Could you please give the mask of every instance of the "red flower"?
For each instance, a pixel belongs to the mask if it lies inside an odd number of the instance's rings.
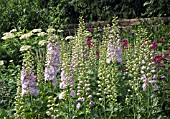
[[[156,64],[157,63],[163,62],[163,59],[161,55],[157,55],[159,56],[154,56],[154,60]]]
[[[167,58],[169,55],[169,53],[165,53],[167,54],[164,54],[164,58]]]
[[[93,28],[89,28],[89,31],[92,32],[93,32]]]
[[[92,39],[90,38],[86,38],[88,48],[90,49],[90,48],[92,44]]]
[[[162,64],[158,64],[159,67],[162,67],[164,65]]]
[[[161,43],[165,42],[165,39],[161,38],[162,39],[159,39],[160,44]]]
[[[100,53],[99,51],[96,51],[96,56],[99,57]]]
[[[128,40],[124,39],[122,41],[122,46],[125,47],[127,46],[128,42]]]
[[[150,43],[152,44],[151,48],[155,50],[158,48],[158,44],[159,43],[155,42]]]

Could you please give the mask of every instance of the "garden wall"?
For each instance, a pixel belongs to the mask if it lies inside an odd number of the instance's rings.
[[[170,17],[165,17],[157,18],[159,17],[155,17],[151,18],[147,18],[131,19],[119,19],[118,23],[121,28],[131,28],[131,26],[139,25],[143,23],[150,24],[154,23],[158,23],[158,24],[162,22],[167,25],[168,24],[170,23]],[[92,28],[103,27],[107,24],[111,24],[111,22],[109,21],[100,21],[96,22],[86,23],[85,22],[86,28]],[[74,35],[76,31],[77,27],[78,29],[78,24],[67,24],[69,25],[64,25],[64,28],[65,34],[70,35]]]

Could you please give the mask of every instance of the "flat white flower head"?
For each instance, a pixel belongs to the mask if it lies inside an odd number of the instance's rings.
[[[5,33],[4,33],[2,38],[1,39],[5,40],[8,39],[16,37],[15,36],[13,33],[9,32]]]
[[[72,36],[68,36],[64,39],[67,40],[71,40],[75,38]]]
[[[41,29],[33,29],[32,32],[35,33],[39,33],[43,30]]]
[[[38,44],[41,46],[43,46],[48,43],[47,42],[46,40],[41,40],[41,42],[40,40]]]
[[[12,29],[10,32],[10,33],[17,32],[17,29]]]
[[[20,50],[21,52],[26,51],[32,47],[28,45],[24,45],[22,46],[21,46]]]
[[[20,39],[26,39],[32,36],[33,34],[34,33],[31,32],[21,35]]]
[[[47,28],[47,33],[52,33],[56,31],[54,28],[49,28],[48,30]]]
[[[48,34],[44,32],[40,32],[36,34],[39,36],[43,36],[42,37]]]

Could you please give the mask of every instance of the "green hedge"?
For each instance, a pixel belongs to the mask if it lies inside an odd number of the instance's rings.
[[[4,1],[0,0],[0,17],[1,15],[0,24],[0,35],[1,37],[2,33],[6,32],[14,28],[20,29],[24,29],[24,28],[29,30],[31,29],[38,28],[47,29],[49,25],[50,26],[57,28],[61,27],[63,24],[78,23],[78,18],[80,15],[83,16],[86,22],[102,20],[106,21],[110,20],[113,16],[117,16],[120,18],[135,18],[142,17],[165,16],[169,16],[170,14],[170,2],[169,4],[167,0],[56,0],[14,0]]]

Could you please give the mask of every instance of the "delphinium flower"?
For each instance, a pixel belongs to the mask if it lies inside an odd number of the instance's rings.
[[[166,76],[162,75],[164,76],[161,76],[162,79],[166,79]]]
[[[25,95],[38,96],[38,91],[37,89],[35,79],[36,81],[36,75],[35,77],[33,70],[34,68],[33,59],[34,61],[33,54],[31,51],[31,46],[27,46],[29,45],[25,46],[22,46],[20,50],[23,54],[22,53],[23,57],[23,60],[22,65],[21,76],[19,80],[18,78],[17,84],[18,88],[17,89],[17,94],[15,98],[16,99],[15,104],[15,115],[14,113],[15,118],[26,118],[25,115],[26,117],[24,110],[23,112],[25,103],[23,98],[28,98],[23,96]]]
[[[106,61],[108,64],[112,61],[113,62],[117,61],[118,63],[122,63],[122,49],[120,43],[120,39],[117,33],[113,32],[113,30],[109,31],[111,32],[109,35],[110,40],[108,44],[108,48],[106,49],[108,49],[107,54],[108,55]],[[114,34],[116,35],[114,36],[113,37]]]
[[[74,78],[72,69],[71,64],[71,46],[72,48],[71,43],[73,41],[62,41],[61,46],[60,44],[61,50],[61,76],[60,89],[66,89],[70,88],[70,92],[68,93],[70,93],[72,89],[72,93],[73,92],[74,84]],[[72,39],[73,38],[69,39],[72,40]]]
[[[60,74],[61,78],[61,80],[58,80],[59,86],[59,90],[58,94],[56,98],[58,100],[57,103],[57,105],[53,106],[53,104],[50,104],[48,109],[47,114],[52,117],[54,116],[57,117],[59,116],[65,118],[71,117],[68,115],[71,115],[72,112],[71,112],[74,108],[73,102],[76,96],[74,81],[74,79],[72,69],[70,65],[71,63],[71,54],[70,45],[70,41],[63,40],[61,41],[60,42],[60,64],[59,66],[61,70]],[[70,110],[70,113],[64,111],[66,110]],[[53,110],[57,110],[58,111],[53,111]],[[67,109],[66,107],[65,105],[67,105]],[[55,103],[56,103],[56,102],[52,102]],[[59,109],[61,110],[58,110]]]
[[[87,44],[86,43],[84,39],[87,37],[82,33],[85,31],[85,27],[84,22],[82,18],[80,18],[80,21],[79,26],[77,32],[77,34],[74,38],[74,40],[72,40],[72,57],[71,66],[73,71],[78,71],[79,64],[83,61],[80,60],[83,59],[82,56],[83,58],[85,53],[83,51],[84,48],[82,47],[86,46],[83,44]]]
[[[59,47],[62,47],[61,52],[62,53],[61,60],[61,76],[60,89],[67,90],[69,87],[71,93],[71,90],[73,90],[74,86],[74,78],[70,64],[71,62],[70,54],[71,54],[69,50],[68,49],[66,49],[70,46],[65,47],[66,45],[66,43],[63,43],[65,44],[61,44],[63,45]],[[70,43],[68,42],[67,46]],[[63,42],[67,42],[67,41],[63,41]]]
[[[139,27],[135,35],[136,35],[136,38],[134,44],[134,48],[130,49],[129,47],[127,50],[126,57],[125,57],[127,61],[126,67],[128,67],[128,73],[127,73],[130,80],[129,79],[129,84],[131,88],[128,89],[128,94],[126,97],[125,101],[126,105],[132,109],[133,109],[134,112],[132,113],[136,113],[141,107],[146,109],[156,101],[158,100],[156,99],[153,100],[155,101],[151,101],[149,105],[144,106],[143,103],[152,97],[148,96],[150,97],[145,97],[146,94],[149,95],[151,95],[152,92],[158,90],[158,86],[156,82],[157,82],[156,77],[157,69],[154,65],[153,61],[154,53],[157,48],[157,44],[156,43],[152,44],[150,44],[150,40],[147,39],[147,34],[146,29]],[[143,102],[135,100],[135,99],[142,100]],[[142,114],[145,112],[139,112]],[[154,95],[152,98],[156,95],[152,94]],[[131,105],[132,103],[133,105],[133,106]],[[152,110],[152,108],[149,109]],[[145,90],[143,91],[140,90]],[[135,101],[133,102],[130,101]],[[149,113],[151,112],[146,112]]]
[[[79,57],[79,50],[78,39],[76,36],[75,39],[71,42],[73,42],[72,49],[72,55],[71,60],[72,58],[71,66],[73,71],[78,71]]]
[[[67,86],[74,87],[74,80],[73,75],[70,71],[69,75],[68,72],[66,69],[67,68],[62,68],[61,71],[61,78],[60,89],[66,89],[69,87]]]
[[[94,102],[92,106],[93,99],[93,95],[91,89],[91,84],[92,78],[90,81],[89,73],[88,75],[90,69],[93,68],[90,66],[94,64],[94,60],[92,64],[91,60],[96,57],[95,52],[92,52],[92,43],[91,45],[92,40],[90,37],[88,32],[82,32],[86,29],[85,28],[84,22],[82,18],[80,18],[79,28],[78,29],[77,34],[73,43],[72,58],[72,69],[76,75],[76,80],[75,81],[77,85],[76,94],[76,108],[78,113],[76,115],[79,113],[81,113],[87,115],[87,111],[85,110],[89,109],[88,113],[90,113],[90,109],[94,104]],[[93,56],[92,58],[90,57]]]
[[[21,76],[22,88],[22,96],[26,95],[24,94],[29,94],[34,96],[38,96],[38,91],[36,87],[36,83],[35,79],[36,81],[36,76],[34,76],[33,72],[29,72],[23,68],[21,72]]]
[[[112,65],[114,62],[119,60],[121,63],[122,61],[118,59],[120,54],[118,53],[120,49],[118,49],[119,43],[118,37],[119,29],[117,25],[116,25],[117,23],[115,19],[113,19],[113,23],[111,27],[108,24],[107,27],[104,27],[104,31],[102,39],[102,45],[99,46],[100,52],[99,63],[98,74],[99,80],[97,81],[98,85],[98,92],[97,94],[99,98],[97,103],[99,103],[103,108],[105,112],[106,107],[109,106],[108,104],[112,105],[116,107],[118,103],[116,103],[117,101],[117,92],[116,81],[117,77],[116,76],[117,68],[113,67],[117,65]],[[106,100],[108,103],[104,103]],[[117,53],[117,58],[116,56]],[[111,62],[112,60],[112,63]]]
[[[20,49],[21,52],[26,52],[22,55],[24,56],[23,59],[23,64],[21,73],[21,77],[22,91],[22,96],[26,95],[24,94],[29,94],[34,96],[38,96],[38,91],[36,87],[36,78],[38,78],[34,75],[33,68],[34,68],[33,65],[33,58],[30,48],[32,47],[30,46],[25,46],[27,47],[22,46]]]
[[[141,77],[141,79],[143,82],[142,87],[144,92],[145,91],[147,90],[147,87],[151,86],[149,85],[150,83],[153,87],[154,92],[155,91],[158,90],[158,84],[157,86],[155,78],[147,78],[146,76],[142,76],[144,77]]]
[[[60,72],[59,63],[60,65],[60,53],[59,44],[57,42],[55,43],[50,42],[52,41],[56,41],[56,39],[55,37],[51,37],[48,42],[47,49],[46,59],[45,72],[45,81],[52,81],[55,86],[57,85],[56,78],[57,73]]]

